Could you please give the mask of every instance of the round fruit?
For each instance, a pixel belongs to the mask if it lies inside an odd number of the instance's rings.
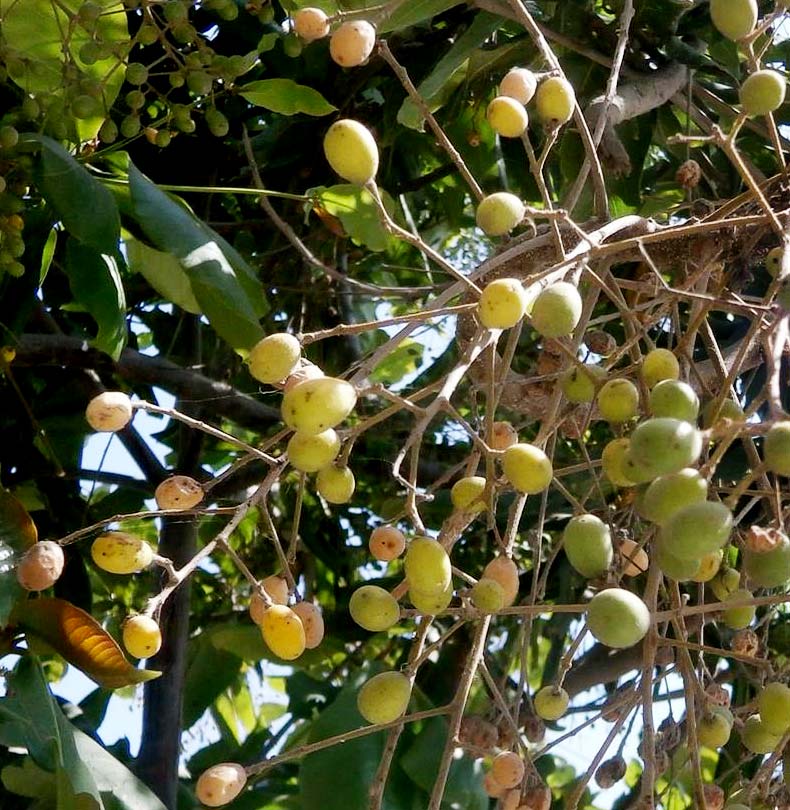
[[[707,482],[698,471],[692,468],[685,468],[680,471],[660,476],[651,482],[644,493],[638,506],[638,512],[644,518],[660,525],[664,524],[673,514],[683,507],[706,500],[708,487]]]
[[[656,417],[667,417],[695,423],[699,413],[699,398],[691,386],[681,381],[668,379],[658,382],[651,390],[649,401],[651,414]]]
[[[518,443],[518,433],[511,423],[504,421],[497,421],[492,424],[491,449],[498,451],[503,451],[517,443]]]
[[[754,754],[766,754],[772,752],[778,745],[781,740],[781,735],[777,735],[770,732],[766,727],[758,713],[747,718],[741,731],[741,740],[744,746]]]
[[[722,35],[732,40],[737,41],[749,35],[755,28],[758,18],[758,9],[756,0],[711,0],[710,7],[710,13],[713,24]]]
[[[397,623],[400,617],[400,607],[397,601],[389,592],[378,586],[366,585],[355,590],[351,597],[349,605],[349,611],[353,620],[361,627],[371,632],[378,632],[388,629]]]
[[[151,546],[141,538],[124,532],[114,531],[100,535],[93,543],[91,549],[91,556],[96,565],[103,570],[116,574],[128,574],[137,573],[148,567],[153,560],[154,552]]]
[[[523,105],[529,104],[535,93],[537,88],[537,80],[534,74],[529,69],[516,67],[511,69],[503,78],[498,86],[500,96],[508,96],[515,99]]]
[[[293,660],[297,658],[303,653],[306,646],[306,637],[304,627],[297,614],[290,608],[284,605],[273,604],[264,611],[260,626],[263,639],[273,654],[284,660]]]
[[[790,421],[782,421],[773,424],[765,435],[763,447],[763,455],[766,465],[770,471],[782,476],[790,476]]]
[[[667,549],[666,544],[659,542],[657,546],[656,558],[659,566],[664,574],[668,577],[678,582],[691,581],[700,569],[700,559],[696,558],[684,559],[678,557],[673,554]]]
[[[287,605],[289,598],[289,587],[287,581],[283,578],[276,575],[271,575],[261,581],[261,585],[272,603],[283,605]],[[250,600],[249,611],[251,618],[255,624],[261,625],[267,606],[257,590],[253,590]]]
[[[698,583],[703,583],[711,581],[716,575],[720,569],[723,558],[723,549],[705,554],[700,560],[698,569],[691,580]]]
[[[533,445],[524,443],[518,443],[505,450],[502,457],[502,463],[505,476],[511,484],[517,491],[528,494],[537,494],[548,488],[553,477],[553,469],[551,461],[541,449]]]
[[[122,627],[122,638],[125,649],[133,656],[140,659],[152,657],[161,649],[162,637],[158,623],[151,617],[140,614],[127,618]]]
[[[407,549],[404,562],[405,574],[409,587],[422,593],[436,595],[444,593],[450,584],[452,579],[450,558],[444,547],[436,540],[426,537],[417,537],[412,540]]]
[[[504,606],[511,606],[515,601],[518,593],[519,585],[519,575],[517,566],[510,558],[503,556],[499,556],[489,562],[485,567],[483,573],[483,578],[492,579],[499,583],[503,590],[504,598]]]
[[[356,403],[357,396],[354,387],[346,381],[330,377],[322,377],[315,379],[309,379],[298,384],[283,396],[281,409],[284,420],[289,427],[307,434],[315,435],[334,427],[344,420],[352,411]]]
[[[750,625],[756,614],[756,608],[752,605],[743,605],[726,609],[722,613],[722,620],[725,625],[731,629],[736,630],[744,629]],[[738,589],[730,594],[725,601],[730,602],[744,602],[753,598],[753,594],[749,590],[743,589]]]
[[[404,552],[406,545],[406,540],[404,535],[401,531],[394,527],[388,526],[380,526],[372,531],[369,541],[369,548],[372,555],[376,560],[387,562],[398,558]]]
[[[497,783],[507,789],[512,789],[519,785],[523,780],[525,773],[525,767],[524,760],[514,752],[506,751],[500,753],[493,759],[490,772]]]
[[[741,86],[739,96],[743,112],[750,116],[766,115],[775,111],[784,103],[786,91],[786,83],[784,77],[777,71],[766,69],[756,71],[747,77]]]
[[[740,573],[737,569],[731,568],[726,568],[719,571],[716,575],[710,582],[711,589],[716,597],[720,601],[724,601],[739,588],[740,582]]]
[[[356,484],[352,471],[346,466],[329,465],[320,470],[316,479],[316,487],[319,494],[330,504],[344,504],[349,502],[353,496]]]
[[[155,491],[155,499],[159,508],[163,510],[181,510],[192,509],[203,500],[204,494],[202,486],[190,476],[176,475],[166,479],[159,484]]]
[[[487,795],[492,798],[503,798],[505,793],[507,790],[495,780],[492,773],[488,772],[484,777],[483,782],[483,787]]]
[[[648,608],[640,598],[631,592],[620,588],[610,588],[596,594],[588,605],[586,616],[587,625],[592,634],[600,643],[613,648],[627,648],[639,642],[647,634],[651,620]]]
[[[293,28],[299,37],[307,42],[311,42],[326,37],[329,33],[330,27],[327,15],[320,8],[306,7],[295,12],[293,16]]]
[[[634,486],[635,482],[628,477],[625,472],[625,463],[630,445],[630,440],[627,438],[618,438],[609,442],[604,448],[601,461],[604,474],[609,481],[614,485],[618,487],[629,487]]]
[[[33,544],[25,553],[19,562],[16,569],[16,576],[19,583],[26,591],[41,591],[50,587],[61,576],[65,562],[64,554],[62,548],[58,543],[51,541],[40,541]]]
[[[357,701],[358,711],[369,724],[382,724],[392,722],[404,714],[407,710],[411,695],[411,684],[407,676],[400,672],[388,671],[379,674],[371,678],[363,685],[358,694]]]
[[[781,245],[770,250],[765,260],[765,265],[767,270],[772,277],[777,277],[781,271],[781,267],[784,254],[784,249]]]
[[[486,478],[479,476],[468,476],[457,481],[453,486],[450,493],[451,501],[455,509],[469,511],[477,513],[483,511],[487,508],[485,500],[483,496],[486,488]]]
[[[596,400],[601,416],[609,422],[617,424],[629,421],[637,415],[639,406],[639,392],[635,385],[629,380],[622,378],[616,378],[605,383],[598,393]]]
[[[641,372],[646,385],[651,388],[659,382],[665,380],[678,380],[680,370],[678,360],[672,352],[663,348],[657,348],[652,350],[643,358]]]
[[[202,773],[196,782],[195,792],[197,799],[203,804],[209,807],[218,807],[230,803],[240,794],[246,783],[246,773],[244,767],[236,763],[225,762],[212,766]]]
[[[573,365],[561,376],[560,385],[564,395],[571,403],[588,403],[594,400],[597,387],[606,375],[605,371],[597,366],[579,366]]]
[[[765,551],[756,551],[746,548],[743,552],[743,569],[752,584],[761,588],[772,588],[785,585],[790,579],[790,541],[785,534],[778,534],[777,543],[773,548]]]
[[[743,420],[744,412],[738,403],[730,399],[725,399],[714,409],[715,401],[709,402],[703,410],[703,426],[709,428],[722,419],[737,421]]]
[[[533,703],[536,714],[543,720],[554,721],[560,718],[566,713],[570,700],[568,693],[564,689],[553,686],[546,686],[539,690],[534,697]]]
[[[330,126],[324,138],[323,146],[325,155],[333,170],[344,179],[356,185],[363,186],[374,178],[378,169],[379,161],[378,147],[371,132],[359,122],[348,119],[341,119]]]
[[[369,22],[362,20],[343,23],[335,30],[330,39],[330,55],[337,64],[343,67],[352,67],[360,65],[368,59],[372,52],[376,38],[376,30]]]
[[[628,538],[625,538],[620,541],[618,550],[622,564],[622,572],[625,576],[634,577],[646,572],[648,569],[650,560],[647,553],[634,541]]]
[[[500,610],[504,607],[505,597],[504,590],[498,581],[491,578],[482,577],[471,589],[471,600],[473,605],[479,610],[484,613],[494,613]]]
[[[452,600],[454,591],[452,581],[443,592],[423,592],[410,587],[409,590],[409,597],[414,607],[424,615],[435,615],[446,609]]]
[[[702,449],[702,435],[694,426],[687,422],[670,418],[662,417],[647,420],[638,425],[630,437],[630,445],[625,463],[626,474],[639,482],[655,479],[659,476],[676,472],[693,464],[698,458]]]
[[[287,333],[277,333],[265,337],[253,346],[248,355],[247,362],[250,373],[255,379],[263,383],[270,384],[278,383],[288,377],[296,369],[301,357],[301,345],[295,337]]]
[[[725,707],[715,706],[697,721],[697,735],[700,744],[709,748],[716,749],[725,745],[730,739],[733,722],[732,713]]]
[[[503,329],[512,327],[522,319],[526,310],[526,293],[520,281],[516,279],[502,278],[490,282],[484,289],[481,294],[477,310],[478,317],[482,325],[490,329]]]
[[[565,123],[571,119],[574,113],[576,103],[574,89],[568,81],[560,77],[549,77],[540,84],[537,90],[535,99],[538,115],[544,122],[551,126],[557,126]]]
[[[287,452],[290,463],[297,470],[310,473],[319,471],[331,464],[339,453],[341,444],[340,439],[333,427],[317,434],[307,434],[297,430],[290,439],[287,446]]]
[[[299,618],[302,623],[305,634],[305,645],[307,649],[313,649],[319,646],[324,637],[325,629],[324,622],[320,608],[312,602],[302,601],[293,606],[293,611]]]
[[[571,335],[582,315],[582,299],[576,287],[568,282],[558,282],[543,289],[533,302],[530,314],[530,319],[533,326],[543,337],[554,338]]]
[[[298,384],[307,380],[321,378],[326,376],[318,366],[303,359],[300,364],[285,380],[283,389],[285,393],[291,390]]]
[[[495,132],[502,137],[515,138],[519,137],[526,131],[528,124],[528,115],[522,103],[508,96],[498,96],[489,103],[486,113],[487,120]]]
[[[764,727],[771,733],[782,737],[790,728],[790,688],[785,684],[777,682],[772,682],[764,685],[757,697],[757,706]]]
[[[704,555],[722,548],[729,539],[733,524],[733,518],[729,509],[721,502],[703,501],[685,506],[675,512],[661,528],[660,541],[673,556],[686,560],[698,560]]]
[[[86,420],[94,430],[104,432],[115,432],[124,428],[132,419],[133,411],[130,398],[124,392],[114,391],[108,391],[100,394],[90,400],[86,409]]]
[[[613,557],[613,549],[609,527],[595,515],[585,514],[571,519],[566,526],[563,535],[563,545],[565,552],[572,567],[583,576],[590,578],[603,574],[611,565]]]
[[[476,224],[485,233],[490,236],[501,236],[509,233],[523,220],[526,209],[520,198],[513,194],[506,192],[496,192],[487,196],[479,203],[476,213]]]

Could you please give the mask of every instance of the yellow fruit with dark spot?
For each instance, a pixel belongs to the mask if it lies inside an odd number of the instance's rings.
[[[137,658],[148,658],[156,654],[162,646],[162,635],[158,624],[151,616],[139,615],[128,617],[122,627],[122,638],[125,649],[133,656]]]
[[[635,485],[635,482],[628,477],[625,472],[625,462],[630,444],[630,439],[623,437],[610,441],[604,448],[602,455],[602,467],[604,474],[609,481],[617,487],[630,487]]]
[[[42,591],[53,585],[62,574],[65,562],[64,554],[61,546],[53,541],[40,541],[33,544],[25,553],[17,565],[16,574],[19,584],[28,591]]]
[[[264,611],[260,627],[263,638],[272,653],[285,660],[293,660],[297,658],[304,652],[306,645],[306,639],[304,627],[301,621],[291,608],[284,605],[274,604]]]
[[[324,636],[325,629],[323,617],[320,608],[312,602],[302,601],[293,606],[293,611],[299,618],[303,625],[305,634],[305,644],[307,649],[313,649],[319,646]]]
[[[154,552],[151,546],[144,540],[129,533],[114,531],[99,536],[93,543],[91,549],[91,555],[93,560],[98,567],[108,572],[116,574],[128,574],[137,573],[148,567],[153,560]]]
[[[526,310],[527,299],[523,286],[518,279],[502,278],[490,282],[482,291],[477,310],[478,317],[482,325],[490,329],[503,329],[512,327],[522,319]]]
[[[453,485],[450,495],[452,503],[455,509],[469,511],[477,513],[485,510],[487,505],[484,496],[486,485],[486,479],[481,476],[468,476],[459,480]]]
[[[622,378],[616,378],[605,383],[599,391],[597,397],[597,405],[602,417],[612,423],[618,424],[628,421],[637,415],[639,407],[639,393],[635,385],[629,380]]]
[[[155,491],[155,499],[160,509],[165,510],[185,510],[194,508],[203,500],[204,492],[199,482],[189,476],[181,475],[175,475],[166,479],[159,484]]]
[[[102,432],[115,432],[124,428],[132,419],[133,411],[130,398],[124,392],[114,391],[106,391],[93,398],[88,404],[85,415],[89,424],[94,430]]]
[[[337,64],[343,67],[355,67],[366,61],[372,52],[376,38],[376,30],[369,22],[362,20],[344,22],[333,33],[330,40],[330,55]]]
[[[196,782],[195,792],[197,799],[203,804],[209,807],[218,807],[230,803],[240,794],[244,787],[247,779],[245,770],[240,764],[225,762],[212,766],[202,773]]]

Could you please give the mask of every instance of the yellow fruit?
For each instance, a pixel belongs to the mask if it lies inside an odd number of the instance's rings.
[[[609,422],[617,424],[628,421],[637,415],[639,407],[639,393],[635,385],[629,380],[622,378],[616,378],[605,383],[598,393],[597,398],[597,403],[601,416]]]
[[[700,559],[699,566],[695,574],[691,577],[692,581],[700,583],[709,582],[718,573],[723,557],[723,550],[718,550],[706,554]]]
[[[356,67],[366,61],[372,52],[376,38],[376,29],[367,21],[350,21],[340,25],[333,33],[330,39],[330,56],[339,65],[343,67]]]
[[[611,441],[605,446],[602,455],[602,468],[605,476],[612,484],[618,487],[631,487],[636,483],[627,477],[624,465],[630,445],[630,440],[627,438],[619,438]]]
[[[483,577],[472,587],[470,596],[473,605],[479,610],[484,613],[495,613],[503,608],[505,599],[504,594],[504,590],[500,584],[494,579]]]
[[[680,372],[678,360],[672,352],[663,348],[652,349],[643,359],[641,372],[647,386],[651,388],[662,380],[677,380]]]
[[[355,407],[357,396],[354,387],[348,382],[330,377],[302,381],[283,396],[281,409],[284,421],[289,427],[306,434],[315,435],[334,427],[344,420]]]
[[[496,782],[506,789],[511,789],[520,784],[524,777],[525,773],[525,765],[523,760],[516,753],[507,751],[499,754],[493,759],[490,772]]]
[[[489,103],[486,113],[487,120],[496,133],[503,137],[513,138],[520,137],[528,127],[528,115],[522,103],[508,96],[498,96]]]
[[[424,615],[436,615],[446,609],[450,603],[453,597],[454,589],[451,581],[445,590],[440,592],[423,592],[410,587],[408,593],[413,606]]]
[[[154,655],[161,649],[162,637],[159,626],[155,620],[148,616],[142,615],[136,615],[127,618],[122,627],[122,638],[125,649],[133,656],[137,658],[148,658]]]
[[[784,248],[780,246],[772,249],[767,255],[765,262],[766,269],[772,277],[777,277],[780,273],[784,252]]]
[[[283,578],[272,574],[261,581],[261,585],[272,603],[283,605],[287,605],[289,598],[289,587],[287,581]],[[264,614],[267,608],[263,600],[257,591],[253,590],[250,600],[249,609],[250,616],[254,623],[258,625],[262,623]]]
[[[311,42],[326,37],[329,33],[330,27],[327,15],[320,8],[307,7],[296,11],[293,15],[293,29],[299,37],[307,42]]]
[[[723,36],[735,41],[742,39],[752,33],[757,23],[758,17],[758,9],[756,0],[710,0],[710,13],[713,24]]]
[[[367,681],[361,688],[357,698],[358,711],[369,724],[380,724],[392,722],[405,713],[411,697],[411,685],[407,676],[399,672],[390,671],[378,674]]]
[[[519,574],[517,566],[512,559],[504,556],[500,556],[490,561],[485,567],[483,573],[483,578],[492,579],[499,583],[503,590],[504,602],[505,607],[512,605],[516,599],[519,587]]]
[[[319,471],[316,481],[317,492],[330,504],[344,504],[350,502],[355,490],[355,478],[351,470],[346,466],[341,467],[330,464]]]
[[[212,766],[202,773],[196,782],[195,792],[197,799],[203,804],[209,807],[218,807],[229,803],[235,799],[243,789],[246,783],[246,773],[244,767],[236,763],[225,762]]]
[[[295,469],[309,473],[318,471],[332,463],[339,453],[341,444],[340,439],[334,429],[330,428],[318,434],[307,434],[297,430],[289,440],[286,451],[291,464]]]
[[[406,546],[406,541],[405,537],[401,531],[394,527],[388,526],[381,526],[372,531],[369,541],[369,548],[372,555],[376,560],[388,562],[397,558],[402,554]]]
[[[515,444],[518,443],[518,433],[511,423],[504,421],[497,421],[492,424],[491,449],[498,451],[503,451]]]
[[[710,583],[710,587],[716,597],[720,601],[724,601],[739,588],[740,582],[740,573],[737,569],[729,568],[720,569]]]
[[[530,320],[534,328],[544,337],[553,338],[567,336],[571,334],[579,322],[582,311],[582,302],[580,294],[575,286],[566,282],[557,282],[543,289],[535,299],[530,312]]]
[[[490,771],[484,776],[483,787],[487,795],[492,798],[503,798],[507,788],[499,784]]]
[[[570,700],[568,693],[562,688],[558,688],[554,686],[546,686],[539,690],[534,697],[533,702],[536,714],[543,720],[554,721],[560,718],[566,713]]]
[[[707,428],[711,427],[721,420],[741,421],[744,417],[744,412],[738,403],[731,399],[724,399],[714,411],[715,401],[708,402],[703,411],[703,426]]]
[[[288,392],[293,388],[300,383],[310,379],[317,379],[326,376],[320,368],[311,362],[302,359],[299,366],[288,376],[284,382],[283,387],[284,392]]]
[[[560,77],[549,77],[540,84],[537,90],[535,99],[538,115],[545,123],[551,126],[556,126],[564,124],[572,118],[575,108],[575,94],[573,88],[568,81]]]
[[[784,77],[777,71],[767,69],[756,71],[746,78],[740,89],[739,96],[743,112],[750,116],[766,115],[775,111],[784,103],[786,91],[786,83]]]
[[[516,279],[502,278],[490,282],[482,291],[478,305],[477,314],[482,325],[490,329],[503,329],[512,327],[520,321],[526,310],[526,293],[520,281]]]
[[[19,562],[16,569],[16,576],[19,583],[23,588],[29,591],[41,591],[50,587],[61,576],[65,562],[62,546],[52,541],[39,541],[32,545],[25,553]]]
[[[299,618],[302,623],[305,634],[305,645],[307,649],[313,649],[319,646],[324,637],[325,629],[323,617],[320,608],[312,602],[302,601],[293,606],[293,611]]]
[[[697,733],[700,744],[713,749],[719,748],[727,743],[731,735],[733,720],[732,714],[726,707],[716,706],[698,720],[697,725]]]
[[[102,432],[115,432],[121,430],[131,421],[133,413],[131,400],[125,393],[117,391],[106,391],[90,400],[87,406],[85,414],[87,422],[94,430]]]
[[[470,511],[477,513],[485,510],[487,506],[483,496],[485,491],[486,483],[486,479],[481,476],[468,476],[457,481],[453,486],[450,493],[451,501],[455,509]]]
[[[145,540],[125,532],[113,531],[101,535],[92,543],[91,554],[93,560],[98,567],[108,572],[116,574],[130,574],[140,572],[149,566],[153,560],[154,552],[152,548]]]
[[[536,494],[544,491],[550,485],[553,475],[553,468],[551,462],[541,449],[530,444],[520,443],[512,446],[504,451],[502,458],[503,470],[506,477],[511,484],[517,491],[528,494]]]
[[[324,138],[323,146],[325,155],[333,170],[344,179],[356,185],[363,186],[374,178],[378,169],[379,161],[378,147],[371,132],[359,122],[343,118],[331,125]]]
[[[490,236],[501,236],[509,233],[523,220],[526,209],[520,198],[508,192],[496,192],[487,196],[479,203],[476,213],[476,224],[485,233]]]
[[[564,396],[572,403],[585,403],[592,402],[595,397],[597,387],[604,381],[606,374],[605,370],[597,366],[579,366],[573,365],[561,376],[560,383]]]
[[[371,632],[378,632],[388,629],[397,623],[400,618],[400,607],[396,599],[387,591],[379,586],[365,585],[354,591],[349,602],[349,611],[353,620],[361,627]]]
[[[452,580],[450,558],[444,547],[436,540],[426,537],[415,537],[408,546],[404,561],[405,575],[410,588],[427,595],[437,595],[445,593]]]
[[[284,605],[274,604],[264,611],[260,626],[263,638],[272,653],[285,660],[293,660],[297,658],[303,653],[306,646],[306,637],[304,627],[297,614],[290,608]]]
[[[502,96],[508,96],[515,99],[523,105],[528,104],[534,95],[537,88],[537,80],[534,74],[527,68],[513,68],[504,76],[499,85],[499,94]]]
[[[296,369],[301,357],[301,345],[295,337],[287,333],[277,333],[265,337],[261,340],[250,350],[247,360],[248,367],[251,375],[258,381],[268,384],[278,383],[284,380]]]
[[[191,477],[182,475],[174,475],[161,482],[155,490],[155,498],[160,510],[185,510],[195,508],[203,499],[204,493],[201,485]]]
[[[632,592],[618,588],[610,588],[596,594],[588,605],[586,617],[588,627],[594,637],[605,646],[616,648],[628,648],[639,642],[646,635],[650,625],[650,613],[644,602]]]

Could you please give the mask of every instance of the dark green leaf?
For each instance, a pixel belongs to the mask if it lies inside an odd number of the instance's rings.
[[[300,85],[289,79],[267,79],[251,82],[237,89],[238,93],[250,103],[284,115],[292,115],[303,113],[313,116],[323,116],[335,111],[336,107],[332,105],[317,91],[310,87]]]
[[[388,16],[378,28],[379,32],[384,33],[423,22],[453,7],[461,4],[456,0],[409,0],[411,1],[399,4],[394,12]]]
[[[129,269],[133,272],[139,272],[160,295],[179,306],[186,311],[195,314],[200,314],[200,308],[193,293],[189,279],[177,258],[171,254],[156,250],[135,239],[130,238],[125,241]]]

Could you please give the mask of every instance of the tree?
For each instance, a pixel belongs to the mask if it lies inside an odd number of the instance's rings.
[[[0,238],[2,366],[0,637],[7,667],[0,711],[2,807],[152,809],[224,804],[241,810],[653,807],[787,807],[790,799],[779,767],[790,732],[786,587],[790,577],[790,543],[785,533],[790,450],[787,410],[788,272],[784,3],[482,0],[317,1],[318,12],[298,0],[1,0]],[[143,697],[143,738],[136,757],[123,742],[108,748],[97,735],[113,690],[137,685]],[[83,463],[85,441],[98,430],[110,459],[122,445],[140,471],[112,472]],[[594,723],[601,741],[577,773],[554,748]],[[78,707],[53,696],[66,662],[99,684]],[[205,714],[219,736],[184,750],[181,736]],[[139,429],[139,411],[162,417],[158,446]],[[253,700],[252,678],[284,695],[278,704]],[[624,744],[632,727],[640,734],[638,757],[626,763]]]

